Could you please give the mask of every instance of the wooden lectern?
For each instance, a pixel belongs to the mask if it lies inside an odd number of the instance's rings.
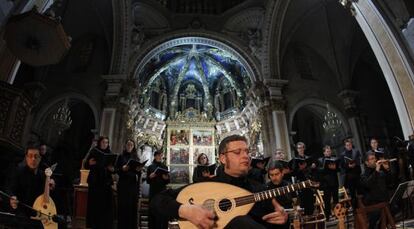
[[[80,184],[78,185],[74,185],[74,218],[79,227],[86,227],[86,217],[87,209],[88,191],[88,187],[87,178],[89,174],[89,170],[80,169]]]

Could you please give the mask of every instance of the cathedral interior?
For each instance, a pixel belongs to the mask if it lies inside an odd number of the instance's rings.
[[[144,0],[38,0],[2,0],[0,7],[0,190],[5,185],[9,171],[23,159],[26,144],[33,141],[46,143],[53,158],[64,166],[65,173],[74,184],[78,184],[83,160],[91,147],[93,140],[107,135],[112,153],[122,153],[126,139],[135,140],[140,160],[151,164],[155,150],[163,150],[166,164],[170,168],[172,187],[190,183],[199,153],[205,153],[211,162],[217,161],[217,148],[221,140],[230,135],[244,135],[248,140],[254,157],[273,157],[277,149],[283,150],[289,159],[295,156],[295,142],[305,142],[307,156],[322,157],[322,147],[329,144],[337,155],[343,149],[343,139],[352,138],[356,147],[362,152],[368,151],[370,137],[377,137],[381,146],[392,151],[399,142],[404,142],[414,131],[414,3],[410,0]]]

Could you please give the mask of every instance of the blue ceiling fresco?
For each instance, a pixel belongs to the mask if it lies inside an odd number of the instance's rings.
[[[210,91],[213,94],[219,80],[224,77],[231,81],[234,86],[244,93],[251,86],[250,79],[244,67],[236,57],[225,51],[217,48],[205,45],[180,45],[165,50],[159,53],[152,58],[148,62],[139,74],[139,78],[142,86],[149,87],[155,82],[162,79],[166,84],[169,91],[176,86],[179,76],[182,75],[182,81],[180,78],[180,87],[188,81],[198,82],[201,86],[206,82]]]

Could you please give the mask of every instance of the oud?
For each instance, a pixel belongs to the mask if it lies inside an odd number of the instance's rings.
[[[50,197],[49,193],[50,191],[49,187],[50,181],[50,177],[52,174],[52,170],[49,168],[45,170],[46,177],[45,184],[44,193],[38,197],[36,199],[33,205],[33,209],[37,211],[38,211],[38,216],[32,218],[38,220],[42,221],[43,227],[45,229],[56,229],[58,228],[58,224],[52,220],[52,217],[57,214],[56,208],[54,202]]]
[[[244,189],[228,184],[216,182],[203,182],[190,185],[180,191],[176,199],[179,203],[186,204],[195,204],[200,205],[212,211],[217,215],[218,219],[216,222],[217,228],[223,228],[234,218],[238,216],[245,215],[249,212],[255,203],[261,201],[269,199],[305,188],[316,187],[317,183],[308,180],[305,181],[278,188],[255,193],[252,193]],[[195,228],[195,226],[189,221],[181,219],[178,222],[180,229],[186,229]]]

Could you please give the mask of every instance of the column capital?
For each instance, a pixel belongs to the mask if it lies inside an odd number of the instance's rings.
[[[127,78],[127,75],[125,74],[115,74],[111,75],[104,75],[100,76],[106,81],[108,87],[107,88],[105,96],[107,97],[110,96],[117,96],[119,95],[121,90],[122,84]]]
[[[356,103],[356,99],[359,94],[359,92],[353,90],[349,90],[347,89],[338,93],[338,97],[341,98],[345,109],[349,116],[356,116],[358,112],[357,104]]]
[[[274,79],[265,79],[265,84],[269,93],[270,104],[274,110],[285,110],[286,104],[286,99],[284,98],[283,91],[286,86],[287,86],[288,82],[288,80]]]
[[[271,99],[271,106],[273,110],[280,111],[284,111],[286,110],[287,100],[283,98],[278,98],[276,99]]]

